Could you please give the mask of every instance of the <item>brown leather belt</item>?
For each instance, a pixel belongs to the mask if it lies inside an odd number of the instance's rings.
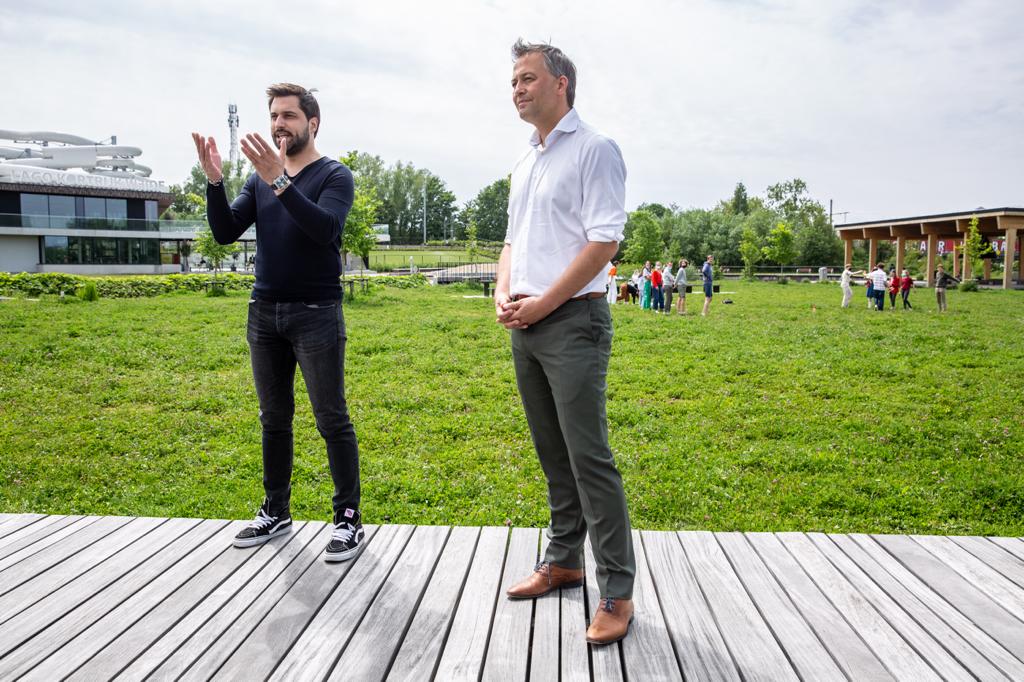
[[[606,293],[596,292],[593,292],[568,299],[568,301],[574,301],[591,300],[605,297]],[[530,295],[515,295],[511,296],[511,301],[519,301],[524,299],[534,297]]]

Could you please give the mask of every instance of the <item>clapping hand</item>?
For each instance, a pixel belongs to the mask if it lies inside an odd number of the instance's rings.
[[[191,134],[196,145],[199,161],[202,168],[208,179],[212,183],[218,183],[223,179],[222,160],[213,137],[206,138],[196,133]]]
[[[241,140],[241,150],[251,162],[255,171],[263,181],[269,184],[285,172],[285,164],[287,145],[287,139],[281,138],[280,148],[276,150],[258,134],[250,133]]]

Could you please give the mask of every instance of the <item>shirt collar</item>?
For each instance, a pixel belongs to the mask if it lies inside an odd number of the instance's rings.
[[[575,132],[578,128],[580,124],[580,119],[575,109],[571,108],[563,117],[548,136],[544,148],[550,147],[553,142],[561,135]],[[535,148],[540,147],[540,141],[539,134],[535,128],[530,140],[530,144]]]

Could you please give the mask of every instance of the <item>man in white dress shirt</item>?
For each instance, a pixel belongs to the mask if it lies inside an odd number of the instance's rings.
[[[528,151],[516,162],[511,175],[508,230],[499,262],[495,298],[497,321],[510,330],[517,382],[535,448],[547,480],[551,519],[547,552],[530,576],[507,590],[512,599],[534,598],[560,588],[576,587],[583,583],[583,548],[588,531],[596,560],[596,574],[601,600],[587,633],[589,643],[606,644],[625,637],[633,615],[632,592],[636,566],[623,484],[608,443],[605,394],[612,335],[611,313],[605,294],[610,260],[616,252],[627,216],[624,207],[626,169],[617,145],[582,122],[574,108],[576,67],[559,49],[546,44],[526,44],[520,39],[513,48],[512,95],[520,118],[535,127]]]

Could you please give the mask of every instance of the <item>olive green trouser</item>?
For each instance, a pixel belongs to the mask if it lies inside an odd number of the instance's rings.
[[[582,567],[582,550],[588,530],[595,557],[598,586],[602,597],[632,599],[635,565],[630,523],[621,476],[617,469],[608,442],[605,400],[607,371],[613,334],[610,313],[606,298],[569,301],[540,322],[524,330],[512,330],[512,347],[517,383],[536,450],[548,483],[548,498],[551,516],[545,560],[567,568]]]

